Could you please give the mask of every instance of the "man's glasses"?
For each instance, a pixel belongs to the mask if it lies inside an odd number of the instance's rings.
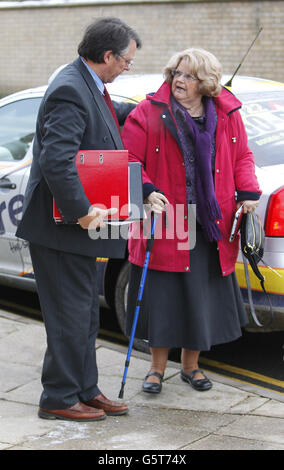
[[[198,78],[190,74],[183,73],[180,71],[176,69],[172,69],[174,70],[171,70],[171,76],[174,78],[182,78],[182,75],[186,81],[194,81]]]
[[[130,67],[133,66],[134,62],[133,60],[128,60],[121,55],[119,54],[117,54],[116,57],[119,58],[123,59],[126,65],[126,66]]]

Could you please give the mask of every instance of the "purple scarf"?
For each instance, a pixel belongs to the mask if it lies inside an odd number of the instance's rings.
[[[211,159],[211,146],[214,136],[216,127],[216,123],[213,100],[206,98],[204,101],[205,115],[205,127],[203,131],[199,131],[198,127],[192,118],[182,105],[175,100],[177,107],[176,113],[180,140],[185,154],[188,143],[188,138],[192,141],[195,153],[195,175],[197,202],[197,207],[198,213],[203,230],[206,237],[210,242],[220,240],[222,237],[218,226],[215,221],[222,218],[221,212],[216,198],[213,177]]]

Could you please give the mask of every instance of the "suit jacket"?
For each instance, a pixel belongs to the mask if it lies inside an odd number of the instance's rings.
[[[90,205],[79,179],[75,163],[75,156],[79,150],[122,149],[123,147],[119,132],[110,111],[87,69],[79,57],[74,62],[68,65],[57,75],[48,88],[42,100],[38,115],[35,138],[33,145],[33,160],[29,179],[26,190],[23,216],[16,233],[19,237],[35,243],[59,250],[90,256],[124,257],[126,246],[126,240],[92,239],[87,232],[78,225],[56,225],[53,219],[53,196],[67,221],[87,215]],[[134,105],[124,103],[120,106],[115,106],[121,124]]]

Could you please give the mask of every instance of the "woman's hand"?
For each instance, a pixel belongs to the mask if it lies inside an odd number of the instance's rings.
[[[247,201],[238,202],[237,207],[237,209],[241,206],[243,205],[244,211],[244,213],[251,212],[252,212],[258,207],[259,201],[245,200]]]
[[[154,191],[145,199],[145,203],[150,205],[152,211],[158,214],[162,213],[165,209],[165,204],[169,204],[169,202],[167,198],[161,193]]]

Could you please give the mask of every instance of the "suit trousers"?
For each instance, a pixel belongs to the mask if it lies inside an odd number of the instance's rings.
[[[40,407],[46,409],[64,409],[72,406],[79,401],[88,401],[101,393],[97,385],[98,379],[95,344],[99,328],[99,305],[97,281],[96,258],[59,251],[35,244],[30,244],[30,250],[41,308],[47,335],[47,347],[43,363],[42,374],[43,391],[40,400]]]

